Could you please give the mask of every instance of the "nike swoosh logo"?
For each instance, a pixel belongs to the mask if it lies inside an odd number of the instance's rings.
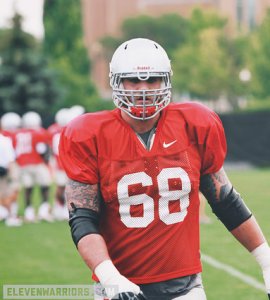
[[[176,143],[177,140],[175,140],[169,143],[167,143],[163,142],[163,147],[166,148],[170,147],[171,146],[175,143]]]

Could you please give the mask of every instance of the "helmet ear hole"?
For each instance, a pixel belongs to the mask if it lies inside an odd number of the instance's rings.
[[[149,39],[137,38],[125,42],[117,48],[112,57],[110,64],[110,71],[109,75],[110,79],[110,84],[113,90],[113,100],[116,106],[134,118],[143,120],[152,118],[168,105],[171,99],[171,77],[172,73],[170,61],[164,49],[157,43]],[[138,95],[139,91],[125,90],[121,81],[125,78],[137,78],[144,81],[148,80],[151,77],[161,77],[162,79],[161,87],[153,90],[144,90],[144,95],[147,94],[149,99],[151,97],[157,100],[150,104],[144,100],[143,103],[137,104],[134,100]],[[143,94],[141,96],[143,99]]]

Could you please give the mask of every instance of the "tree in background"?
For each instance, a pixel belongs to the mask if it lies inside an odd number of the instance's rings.
[[[166,14],[159,17],[141,16],[134,18],[128,19],[123,22],[122,29],[124,40],[139,37],[148,38],[153,40],[157,42],[165,48],[169,56],[177,46],[185,44],[188,38],[190,29],[188,20],[177,14]]]
[[[201,31],[211,28],[221,29],[222,30],[226,26],[227,22],[228,21],[224,18],[211,11],[209,12],[202,11],[201,9],[195,8],[192,12],[189,22],[190,33],[189,38],[191,40],[198,39]]]
[[[200,32],[198,38],[198,42],[190,42],[176,50],[173,57],[174,75],[174,88],[181,93],[182,92],[186,92],[194,98],[215,100],[219,98],[220,95],[226,92],[227,82],[229,75],[229,67],[231,63],[228,59],[226,53],[220,43],[221,33],[218,29],[206,29]]]
[[[246,98],[245,100],[251,96],[250,91],[249,79],[245,76],[247,78],[242,78],[241,73],[243,70],[247,69],[248,59],[248,53],[247,49],[249,48],[249,36],[245,35],[241,35],[233,38],[230,38],[223,34],[223,39],[222,43],[227,56],[229,58],[230,64],[228,65],[229,69],[229,76],[227,80],[227,84],[226,93],[227,97],[231,104],[237,110],[241,104],[239,100]]]
[[[75,104],[83,105],[89,111],[93,111],[101,109],[107,106],[107,103],[101,100],[97,95],[96,88],[90,79],[91,65],[83,39],[81,8],[80,1],[74,0],[68,1],[68,6],[66,0],[45,0],[44,7],[44,16],[45,38],[43,44],[44,52],[49,59],[51,67],[57,70],[59,74],[59,78],[62,88],[63,98],[58,108],[63,107],[69,107]]]
[[[125,20],[122,25],[122,33],[121,37],[107,36],[101,39],[103,50],[108,62],[117,46],[124,41],[136,37],[143,37],[155,40],[165,48],[172,60],[174,72],[174,89],[180,93],[187,93],[202,100],[217,100],[221,97],[227,98],[233,107],[237,109],[240,96],[247,93],[250,85],[239,80],[239,74],[242,69],[250,67],[252,74],[252,86],[257,96],[264,97],[269,94],[267,81],[269,68],[268,55],[268,30],[267,19],[253,38],[253,52],[249,51],[250,45],[250,35],[233,37],[226,30],[227,20],[212,12],[205,12],[199,9],[195,9],[190,18],[184,18],[176,14],[170,14],[154,17],[143,15]],[[87,110],[92,111],[111,107],[111,102],[101,101],[97,95],[96,89],[90,80],[91,68],[86,49],[84,45],[81,21],[81,6],[77,0],[70,0],[67,6],[65,0],[46,0],[44,12],[45,35],[44,48],[45,53],[50,59],[50,65],[58,71],[62,90],[62,102],[58,102],[58,106],[69,106],[76,103],[85,106]]]
[[[239,90],[240,83],[238,78],[239,70],[235,65],[239,59],[239,52],[233,53],[229,51],[238,49],[233,39],[226,37],[225,31],[227,20],[219,16],[213,12],[204,12],[199,9],[194,9],[189,20],[177,14],[167,14],[159,17],[139,16],[134,18],[126,19],[121,26],[122,34],[120,38],[108,36],[101,41],[108,59],[119,44],[125,40],[138,37],[150,38],[161,44],[166,50],[169,56],[172,60],[174,74],[173,78],[174,90],[181,94],[187,93],[191,96],[204,100],[216,100],[223,96],[227,96],[234,107]]]
[[[187,94],[193,98],[197,98],[201,100],[209,100],[216,101],[222,97],[226,99],[234,109],[239,109],[239,98],[247,91],[243,91],[247,88],[240,80],[239,75],[240,70],[244,68],[246,64],[246,59],[245,52],[248,46],[248,38],[240,36],[236,38],[228,35],[226,31],[226,20],[213,13],[203,12],[195,8],[190,19],[190,34],[189,39],[186,44],[178,47],[175,51],[172,58],[174,67],[174,81],[175,89],[181,94]]]
[[[159,17],[154,17],[143,15],[137,17],[131,18],[126,19],[121,26],[122,36],[118,38],[117,37],[107,36],[101,39],[101,44],[105,50],[106,56],[109,59],[116,48],[123,42],[130,39],[135,38],[148,38],[153,40],[157,42],[164,47],[169,55],[170,56],[174,49],[180,45],[184,45],[188,38],[189,32],[189,21],[186,19],[176,14],[166,14]]]
[[[36,111],[42,115],[47,113],[49,108],[54,105],[58,98],[58,89],[56,85],[55,74],[48,68],[47,63],[40,51],[40,46],[32,36],[23,32],[21,28],[22,17],[16,13],[12,20],[12,29],[1,31],[1,38],[0,55],[1,59],[0,76],[0,111],[3,113],[9,111],[13,111],[22,114],[30,110]]]
[[[270,10],[268,10],[262,24],[256,30],[253,34],[251,38],[251,47],[246,50],[249,55],[249,59],[248,68],[249,66],[252,74],[251,87],[254,94],[256,96],[260,99],[269,99],[270,95],[270,87],[269,83],[270,73],[270,34],[269,36],[270,28]]]

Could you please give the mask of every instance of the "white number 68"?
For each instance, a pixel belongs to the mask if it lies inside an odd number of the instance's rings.
[[[158,204],[159,205],[158,210],[160,220],[168,225],[183,221],[187,214],[187,209],[189,205],[189,194],[191,190],[191,185],[189,177],[186,171],[180,167],[176,167],[174,168],[167,168],[162,170],[157,177],[157,180],[160,198]],[[144,172],[136,172],[138,173],[129,174],[122,177],[117,186],[117,191],[120,207],[119,205],[119,210],[121,221],[129,228],[143,228],[148,226],[154,219],[154,199],[146,194],[142,194],[129,196],[128,189],[129,185],[138,184],[142,184],[142,186],[149,186],[153,185],[152,178]],[[143,216],[139,217],[131,216],[130,209],[131,205],[138,205],[143,204]],[[169,190],[169,179],[180,179],[182,183],[182,188],[178,190]],[[169,207],[169,201],[179,201],[181,210],[178,212],[170,212]]]

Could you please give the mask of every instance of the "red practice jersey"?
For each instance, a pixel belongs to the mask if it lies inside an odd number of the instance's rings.
[[[100,231],[106,242],[110,256],[115,265],[121,273],[132,281],[138,284],[158,282],[201,272],[199,236],[199,198],[198,194],[200,177],[205,174],[216,172],[222,167],[225,158],[226,144],[223,127],[218,116],[203,105],[196,103],[171,104],[163,110],[156,131],[151,149],[147,150],[130,126],[122,120],[119,109],[111,111],[86,114],[71,122],[63,132],[60,141],[60,157],[67,174],[73,180],[88,184],[95,184],[99,183],[104,203],[101,215]]]
[[[15,129],[13,130],[1,130],[0,133],[1,133],[5,136],[10,138],[12,141],[13,149],[14,147],[15,139],[16,133],[17,133],[19,129]]]
[[[28,129],[24,128],[26,129],[21,129],[17,131],[14,137],[14,144],[17,160],[18,166],[34,165],[44,163],[42,156],[37,152],[37,147],[39,143],[43,143],[47,145],[49,144],[49,137],[48,133],[44,128],[34,129]]]

